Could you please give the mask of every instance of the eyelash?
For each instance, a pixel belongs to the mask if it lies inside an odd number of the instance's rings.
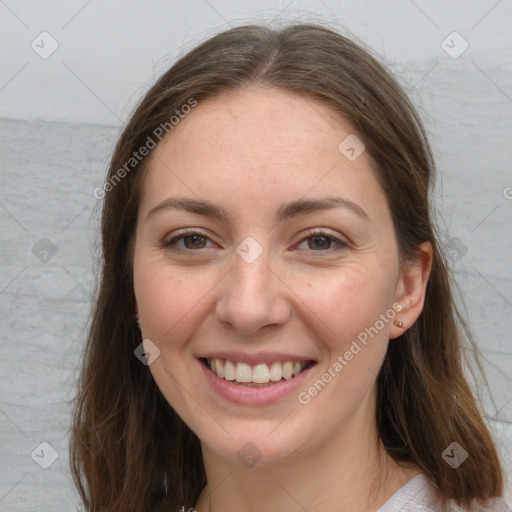
[[[207,240],[211,241],[208,236],[200,231],[181,231],[178,235],[167,241],[166,241],[161,245],[164,249],[176,252],[199,252],[200,249],[194,250],[195,249],[182,248],[177,246],[177,242],[186,238],[197,235]],[[316,237],[322,236],[326,237],[329,241],[336,243],[338,247],[335,250],[345,249],[349,247],[349,243],[333,236],[325,230],[321,228],[313,228],[308,231],[306,236],[301,239],[297,245],[299,245],[303,242]],[[330,248],[326,250],[310,250],[311,252],[320,253],[330,253],[334,249]]]

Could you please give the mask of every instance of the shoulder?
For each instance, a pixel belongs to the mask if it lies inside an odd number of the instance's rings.
[[[411,511],[418,512],[431,512],[435,510],[435,490],[426,477],[422,474],[418,474],[411,479],[392,496],[377,512],[407,512]]]
[[[439,512],[439,507],[437,503],[435,488],[426,476],[422,474],[418,474],[411,479],[390,498],[377,512]],[[459,507],[453,503],[449,503],[447,512],[511,512],[511,510],[502,499],[495,499],[483,506],[477,507],[470,511]]]
[[[476,505],[471,509],[464,509],[454,504],[450,505],[446,512],[511,512],[511,510],[503,499],[497,498],[488,502],[484,505]]]

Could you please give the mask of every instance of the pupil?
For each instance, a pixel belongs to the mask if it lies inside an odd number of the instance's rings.
[[[184,241],[187,248],[195,248],[200,247],[201,249],[204,245],[204,237],[203,237],[199,235],[190,235],[192,236],[185,237]]]
[[[314,236],[309,240],[313,240],[315,245],[316,245],[316,248],[329,248],[330,243],[330,239],[324,235],[320,235],[318,236]],[[309,244],[311,249],[315,249],[315,247],[311,247],[311,244]]]

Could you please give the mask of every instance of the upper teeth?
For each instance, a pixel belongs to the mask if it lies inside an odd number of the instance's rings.
[[[213,372],[219,377],[229,381],[235,381],[243,383],[267,383],[270,381],[278,381],[283,378],[288,380],[297,375],[306,367],[307,361],[289,362],[274,362],[270,364],[270,368],[266,363],[259,364],[252,366],[248,364],[240,362],[236,363],[229,360],[214,358],[207,360],[208,364]]]

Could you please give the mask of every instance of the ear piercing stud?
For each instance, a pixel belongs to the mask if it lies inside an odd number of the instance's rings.
[[[398,320],[396,320],[392,323],[398,327],[404,329],[406,327],[404,323]]]
[[[139,318],[137,316],[136,321],[137,325],[140,330],[141,328],[141,322]]]

